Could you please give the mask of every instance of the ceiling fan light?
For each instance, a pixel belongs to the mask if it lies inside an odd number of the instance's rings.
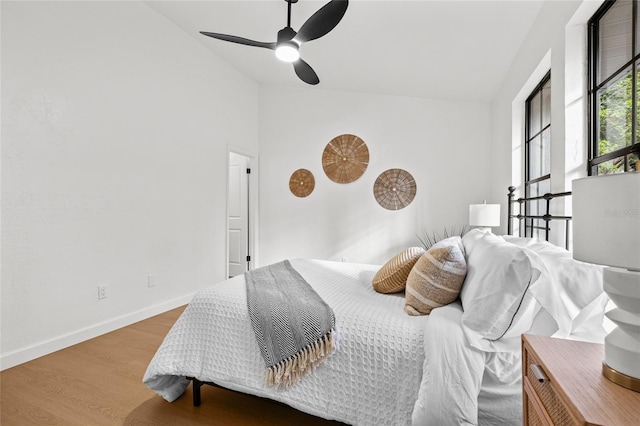
[[[294,42],[283,42],[275,49],[275,53],[278,59],[285,62],[293,62],[299,59],[300,57],[297,44]]]

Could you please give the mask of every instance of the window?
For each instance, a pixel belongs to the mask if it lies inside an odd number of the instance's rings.
[[[525,109],[526,116],[525,139],[525,198],[537,197],[551,192],[550,180],[551,154],[551,76],[549,71],[526,100]],[[526,219],[524,231],[526,236],[545,238],[546,222],[541,219]],[[544,199],[525,203],[525,215],[543,216],[546,212]]]
[[[640,104],[640,76],[639,72],[640,60],[640,5],[638,0],[610,0],[605,2],[589,22],[589,141],[589,174],[594,175],[635,171],[640,167],[640,134],[638,127]]]

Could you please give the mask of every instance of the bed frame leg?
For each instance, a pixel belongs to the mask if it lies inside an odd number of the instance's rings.
[[[201,387],[204,383],[199,380],[194,378],[192,379],[193,393],[193,404],[196,408],[197,407],[201,405]]]

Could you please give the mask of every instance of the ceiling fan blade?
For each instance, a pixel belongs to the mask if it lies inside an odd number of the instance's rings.
[[[200,33],[207,36],[217,39],[250,46],[272,49],[272,50],[276,48],[276,42],[271,43],[261,42],[248,39],[236,36],[216,33],[208,32],[201,32]]]
[[[349,1],[345,0],[332,0],[317,11],[303,24],[294,39],[300,43],[302,43],[322,37],[332,30],[342,19],[347,9]]]
[[[310,65],[303,60],[298,58],[293,64],[296,75],[303,81],[311,85],[315,85],[319,83],[319,79],[317,75]]]

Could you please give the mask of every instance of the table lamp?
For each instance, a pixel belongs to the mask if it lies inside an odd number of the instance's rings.
[[[573,256],[576,260],[609,266],[603,270],[603,288],[617,307],[605,314],[617,326],[605,338],[605,359],[603,363],[603,375],[608,379],[624,387],[640,392],[640,172],[634,172],[590,177],[574,180],[572,191],[573,221]]]
[[[490,227],[500,226],[500,204],[486,204],[485,200],[482,204],[473,204],[469,205],[469,225],[473,227],[477,227],[486,231],[490,231]]]

